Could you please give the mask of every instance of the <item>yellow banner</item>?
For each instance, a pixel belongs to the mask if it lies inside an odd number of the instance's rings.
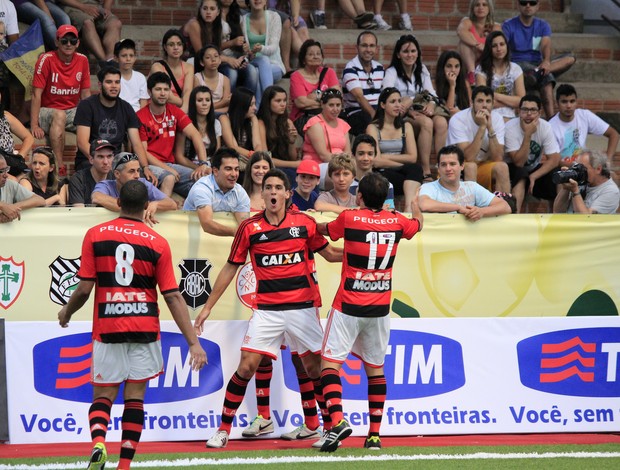
[[[620,287],[620,218],[616,215],[509,215],[470,223],[460,215],[426,214],[423,231],[410,241],[405,240],[400,243],[394,268],[392,316],[409,317],[503,317],[590,315],[618,315]],[[86,230],[92,226],[115,217],[113,213],[97,208],[42,208],[24,211],[21,221],[0,225],[0,316],[10,321],[52,321],[75,287],[82,240]],[[203,232],[194,213],[175,212],[158,215],[160,222],[154,229],[166,237],[171,245],[177,278],[191,315],[198,313],[228,257],[232,238],[210,236]],[[244,303],[253,292],[253,272],[245,266],[212,312],[211,318],[221,320],[248,318],[250,312]],[[340,264],[330,264],[317,255],[317,271],[324,305],[321,312],[325,317],[340,281]],[[92,295],[91,300],[74,319],[88,320],[92,314]],[[218,221],[231,225],[235,222],[230,214],[218,214]],[[319,221],[329,221],[334,217],[330,214],[312,214]],[[171,318],[163,300],[160,304],[163,320]]]

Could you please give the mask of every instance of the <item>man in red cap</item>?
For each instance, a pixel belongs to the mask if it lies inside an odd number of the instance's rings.
[[[309,160],[302,160],[298,166],[296,179],[297,187],[294,189],[292,197],[292,203],[296,205],[300,211],[313,210],[315,201],[318,197],[318,193],[315,189],[319,183],[320,179],[320,170],[319,166],[315,161]]]
[[[63,163],[63,158],[65,142],[65,131],[76,132],[73,122],[77,105],[80,100],[90,96],[90,73],[88,59],[82,54],[76,52],[79,45],[78,31],[73,25],[61,25],[57,31],[57,50],[48,52],[40,56],[35,66],[33,81],[33,94],[31,108],[31,131],[35,138],[41,139],[48,135],[50,144],[58,160],[59,172],[61,176],[66,176],[66,168]]]

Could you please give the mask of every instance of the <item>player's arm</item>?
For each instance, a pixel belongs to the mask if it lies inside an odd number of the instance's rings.
[[[342,262],[343,258],[343,249],[329,244],[322,249],[317,252],[327,261],[335,263],[336,262]]]
[[[80,280],[77,287],[69,299],[68,303],[64,306],[62,308],[58,314],[59,323],[62,328],[67,327],[72,315],[86,303],[95,284],[95,281],[89,280]]]
[[[419,196],[419,187],[417,193],[416,191],[416,196],[412,199],[411,206],[412,220],[417,219],[419,223],[419,229],[421,232],[423,225],[423,215],[421,210],[420,209],[418,200]]]
[[[510,214],[512,211],[508,203],[503,199],[496,196],[492,200],[488,206],[481,208],[482,216],[484,217],[488,217],[506,214]]]
[[[237,271],[238,266],[229,262],[221,270],[216,279],[212,292],[200,313],[196,318],[194,322],[194,328],[197,335],[201,335],[203,330],[203,323],[209,316],[213,307],[225,291],[228,286],[232,281]]]
[[[327,227],[327,223],[325,222],[321,222],[323,223],[317,223],[316,225],[317,227],[317,231],[322,235],[327,236],[328,234]]]
[[[462,206],[452,203],[446,203],[434,200],[430,196],[426,195],[422,195],[419,199],[419,208],[425,212],[440,213],[459,212]]]
[[[192,326],[185,302],[179,291],[175,291],[164,294],[164,298],[175,322],[184,336],[190,348],[190,364],[193,370],[198,371],[208,362],[206,353],[200,344],[195,331]]]

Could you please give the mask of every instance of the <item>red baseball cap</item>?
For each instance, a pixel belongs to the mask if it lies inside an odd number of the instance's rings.
[[[320,177],[320,170],[319,166],[315,161],[311,160],[302,160],[296,171],[297,174],[304,174],[311,175],[316,177]]]
[[[58,38],[59,39],[63,37],[68,34],[72,34],[78,37],[78,32],[76,28],[72,25],[62,25],[57,29],[56,38]]]

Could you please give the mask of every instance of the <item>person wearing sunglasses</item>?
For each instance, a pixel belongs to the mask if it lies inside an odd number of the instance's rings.
[[[63,25],[58,28],[56,37],[58,49],[41,55],[37,61],[34,70],[32,99],[31,106],[31,132],[36,139],[42,139],[47,136],[58,161],[59,173],[61,177],[66,176],[66,167],[63,161],[65,142],[65,131],[75,132],[74,119],[77,106],[80,100],[89,97],[91,93],[90,69],[87,57],[77,51],[80,42],[77,29],[71,25]]]
[[[364,132],[369,123],[373,120],[384,78],[385,72],[383,65],[373,59],[378,52],[378,43],[377,36],[369,31],[364,31],[357,37],[357,56],[347,63],[343,72],[342,82],[344,94],[344,106],[347,116],[347,120],[351,127],[350,131],[353,136]]]
[[[4,157],[0,154],[0,223],[8,223],[16,220],[20,220],[22,210],[37,207],[45,206],[45,200],[41,197],[28,190],[17,182],[9,178],[10,165],[9,167]]]
[[[141,177],[140,170],[140,163],[137,155],[129,152],[120,152],[114,156],[112,164],[112,169],[114,176],[113,180],[106,179],[97,183],[92,193],[92,203],[118,213],[120,210],[118,203],[121,189],[128,181],[138,180],[142,182],[147,188],[149,203],[144,215],[144,222],[151,227],[159,221],[154,217],[157,212],[176,210],[177,206],[176,202],[161,191],[152,183]]]
[[[554,113],[553,89],[557,77],[571,68],[577,59],[570,53],[552,57],[551,28],[549,23],[535,16],[539,8],[539,0],[518,0],[519,15],[507,20],[501,25],[506,36],[511,53],[512,60],[522,68],[524,72],[526,89],[528,93],[538,90],[542,98],[545,117],[550,120]]]

